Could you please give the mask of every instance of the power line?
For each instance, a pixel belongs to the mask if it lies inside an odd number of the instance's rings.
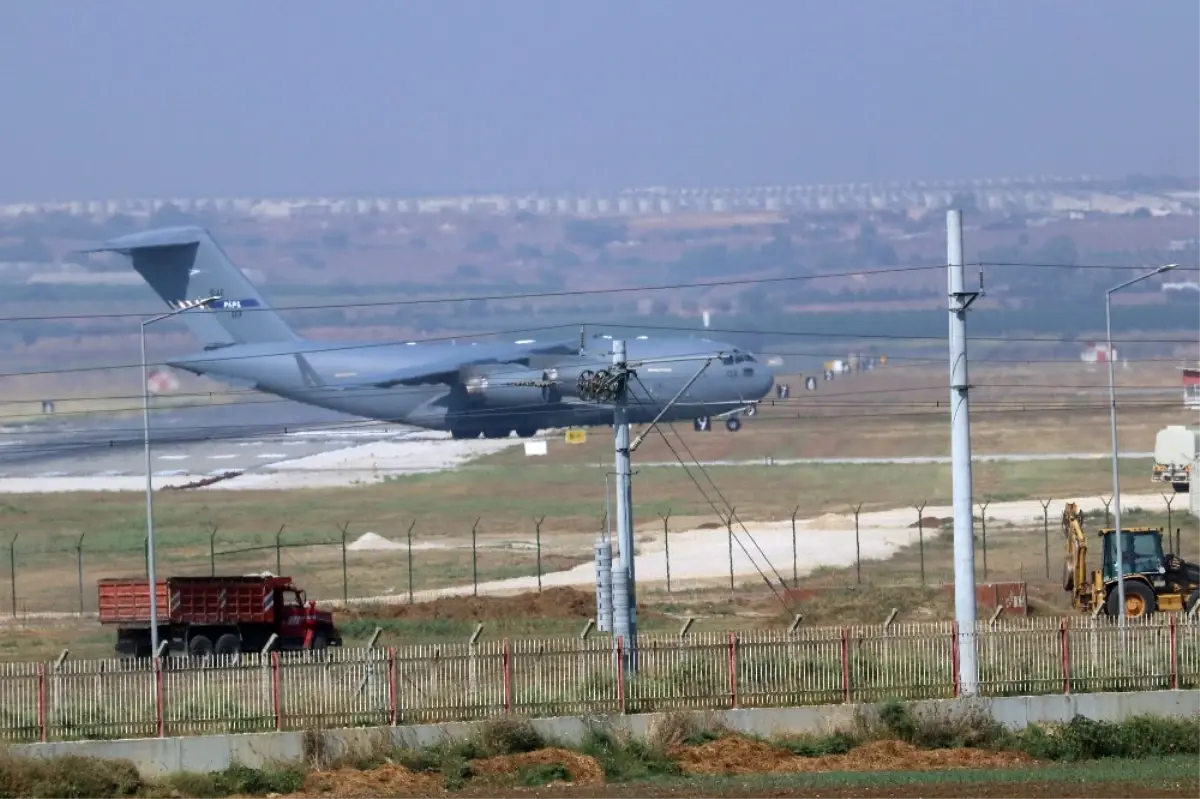
[[[817,274],[701,281],[640,286],[480,295],[461,297],[443,297],[396,300],[382,300],[243,308],[240,313],[277,312],[382,307],[401,307],[482,301],[504,301],[557,298],[728,287],[744,285],[757,285],[919,272],[945,269],[944,263],[903,267],[892,267]],[[148,312],[126,312],[0,317],[0,323],[11,322],[69,321],[98,319],[143,318],[153,313]],[[980,262],[967,265],[980,267],[985,266],[1067,269],[1142,270],[1150,267],[1131,265],[994,262]],[[1175,272],[1200,271],[1192,267],[1178,267]]]
[[[256,307],[240,309],[242,313],[340,309],[349,308],[398,307],[482,301],[503,301],[588,296],[609,294],[715,288],[743,285],[757,285],[876,275],[907,273],[944,268],[936,265],[922,265],[818,274],[702,281],[644,286],[548,291],[456,297],[423,298],[400,300],[384,300],[275,307]],[[13,317],[1,317],[0,322],[59,321],[89,319],[143,318],[151,313],[121,312]]]

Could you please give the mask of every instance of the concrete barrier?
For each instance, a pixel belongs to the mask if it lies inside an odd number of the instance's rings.
[[[300,762],[315,755],[318,750],[329,756],[362,751],[381,744],[417,747],[471,735],[486,721],[395,727],[357,728],[183,737],[37,743],[9,746],[11,754],[21,756],[52,757],[69,754],[131,761],[148,777],[183,771],[202,772],[223,770],[236,763],[253,767]],[[976,709],[989,713],[997,722],[1015,731],[1034,723],[1066,722],[1078,714],[1095,720],[1116,721],[1139,715],[1183,718],[1200,716],[1200,692],[1183,690],[916,701],[909,704],[916,713],[954,714]],[[873,713],[875,705],[840,705],[706,711],[702,714],[736,731],[763,736],[828,732],[850,726],[863,714]],[[597,727],[643,737],[663,714],[557,717],[530,720],[544,737],[570,746],[579,743],[588,729]]]

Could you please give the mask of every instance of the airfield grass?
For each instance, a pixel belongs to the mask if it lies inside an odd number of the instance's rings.
[[[591,543],[604,521],[603,477],[593,467],[564,465],[532,474],[497,465],[415,476],[368,487],[286,491],[159,491],[156,497],[156,539],[160,573],[206,574],[211,570],[209,544],[214,527],[217,572],[275,571],[275,535],[282,524],[280,565],[315,597],[334,599],[343,596],[341,526],[346,525],[348,542],[369,531],[402,544],[412,523],[414,591],[472,583],[471,528],[478,522],[475,573],[480,581],[536,574],[535,520],[542,518],[542,571],[569,568],[590,558]],[[78,608],[77,548],[83,535],[84,609],[94,609],[96,578],[144,574],[144,501],[134,492],[10,495],[0,498],[0,528],[20,532],[14,548],[18,611],[74,611]],[[848,511],[861,502],[864,511],[918,504],[950,504],[949,466],[944,464],[718,467],[708,472],[741,519],[761,521]],[[979,463],[974,470],[976,499],[999,501],[1036,497],[1064,499],[1106,493],[1111,484],[1106,460]],[[661,532],[660,514],[670,513],[673,530],[718,521],[718,515],[682,468],[645,468],[634,479],[639,536]],[[349,596],[407,593],[407,552],[347,551],[346,576]],[[1125,485],[1135,485],[1148,474],[1150,463],[1131,459],[1121,464]],[[0,613],[12,614],[11,597],[1,596]],[[1035,553],[1028,568],[1039,566]],[[709,497],[721,507],[710,486]]]

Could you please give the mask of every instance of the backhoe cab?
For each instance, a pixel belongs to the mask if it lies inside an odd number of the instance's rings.
[[[1161,528],[1131,527],[1121,529],[1121,537],[1125,591],[1125,616],[1140,617],[1159,611],[1192,611],[1200,601],[1200,565],[1185,562],[1177,554],[1164,554]],[[1067,557],[1064,569],[1063,589],[1072,594],[1072,605],[1077,611],[1121,616],[1117,586],[1116,529],[1101,529],[1097,534],[1101,540],[1102,569],[1088,572],[1086,562],[1087,549],[1082,516],[1075,503],[1068,503],[1063,514],[1062,524],[1067,543]]]

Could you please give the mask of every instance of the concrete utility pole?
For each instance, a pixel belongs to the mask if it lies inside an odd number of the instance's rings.
[[[634,556],[633,513],[631,485],[630,436],[628,413],[628,389],[624,376],[627,369],[625,340],[613,340],[613,375],[620,376],[614,406],[614,422],[616,489],[616,512],[618,539],[619,565],[614,562],[614,571],[617,567],[624,572],[628,599],[622,614],[614,596],[614,635],[623,639],[628,659],[627,669],[632,672],[636,670],[636,649],[637,633],[636,610],[636,584]],[[614,579],[614,595],[619,582]]]
[[[958,668],[961,696],[972,696],[977,692],[976,597],[974,558],[972,474],[968,396],[969,386],[966,328],[966,310],[982,292],[965,292],[961,210],[948,210],[947,215],[947,238],[949,326],[951,442],[954,533],[953,550],[955,589],[955,615],[958,628]]]

